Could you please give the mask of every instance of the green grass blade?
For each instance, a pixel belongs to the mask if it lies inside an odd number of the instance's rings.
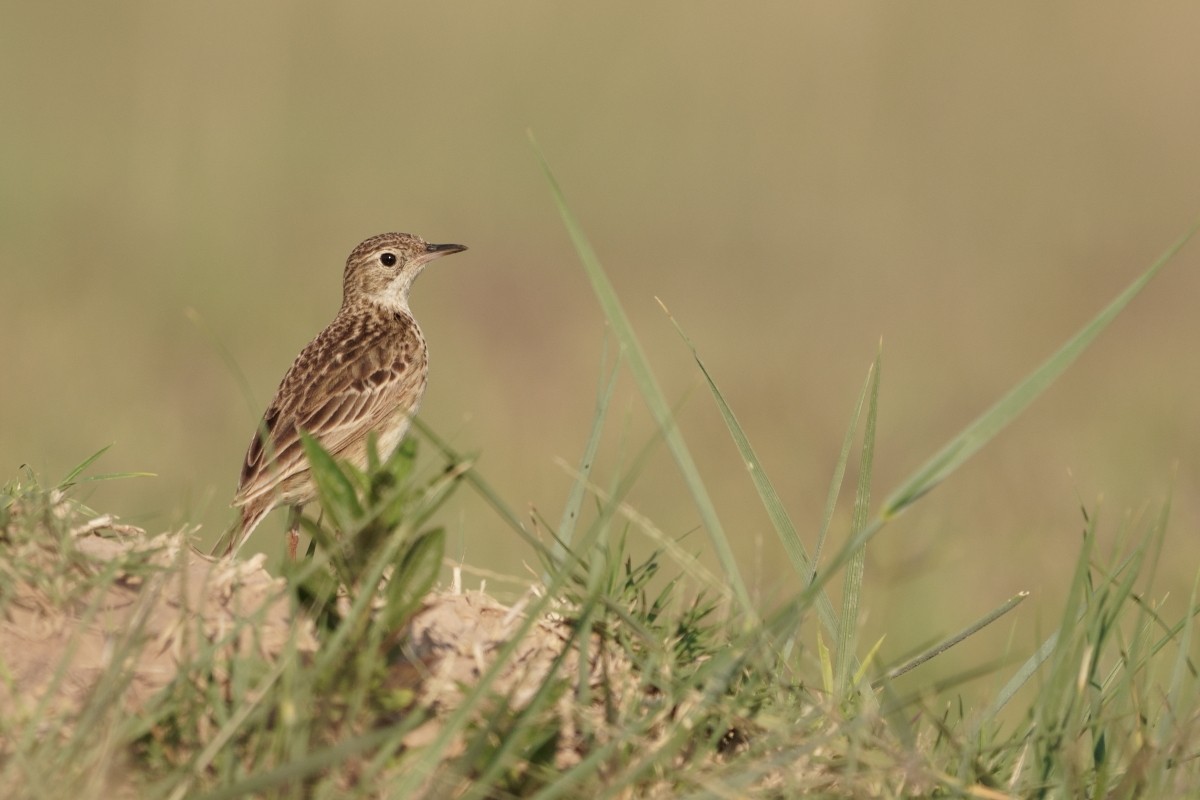
[[[813,565],[806,577],[809,582],[815,579],[816,572],[836,507],[862,409],[865,403],[868,392],[873,382],[874,363],[869,370],[857,400],[848,429],[846,431],[823,512],[821,524],[813,557]]]
[[[1147,270],[1038,368],[941,449],[886,501],[881,514],[886,519],[898,514],[917,499],[933,489],[1016,418],[1075,361],[1097,336],[1188,242],[1200,227],[1198,222],[1177,241]]]
[[[836,672],[839,693],[844,693],[848,689],[847,682],[854,667],[854,653],[859,622],[859,606],[865,562],[866,544],[854,550],[849,560],[843,586],[842,610],[837,633]],[[869,518],[870,493],[877,414],[882,353],[878,352],[874,364],[870,392],[870,398],[854,505],[852,515],[852,539],[864,528]]]
[[[1083,619],[1087,609],[1087,586],[1089,579],[1089,570],[1094,543],[1094,520],[1086,532],[1077,562],[1059,628],[1046,639],[1034,654],[1030,656],[1004,686],[978,722],[977,729],[992,721],[1016,693],[1051,656],[1056,656],[1053,673],[1048,679],[1042,695],[1055,695],[1054,689],[1071,685],[1071,677],[1067,672],[1078,667],[1058,652],[1060,643],[1066,648],[1070,647],[1069,635]]]
[[[507,505],[496,491],[484,478],[476,467],[472,466],[463,476],[463,480],[469,484],[479,495],[513,530],[543,558],[549,558],[549,552],[543,543],[529,531],[519,516]],[[411,425],[452,463],[456,464],[467,460],[438,435],[419,417],[414,417]]]
[[[990,723],[1042,665],[1054,652],[1058,645],[1059,633],[1056,631],[1044,640],[1037,650],[1029,657],[1006,683],[984,713],[978,727],[982,728],[985,723]]]
[[[876,660],[880,649],[884,641],[885,637],[881,636],[870,649],[861,664],[850,679],[849,684],[850,687],[859,687],[865,679],[867,671]]]
[[[818,632],[817,644],[817,648],[821,674],[822,678],[822,688],[825,693],[832,696],[836,691],[835,687],[834,668],[833,661],[828,647],[825,644],[824,639]]]
[[[680,470],[720,563],[741,608],[747,615],[754,616],[752,601],[733,555],[729,541],[701,476],[655,377],[638,339],[613,287],[578,222],[570,210],[560,187],[541,150],[530,135],[530,140],[568,234],[583,265],[602,308],[620,343],[634,379]]]
[[[1186,694],[1195,692],[1195,674],[1189,661],[1193,638],[1195,617],[1200,608],[1197,603],[1197,598],[1200,593],[1200,571],[1198,571],[1194,581],[1183,628],[1178,643],[1178,650],[1167,693],[1166,711],[1159,723],[1158,729],[1159,741],[1167,741],[1172,729],[1184,727],[1187,723],[1179,718],[1179,709],[1187,708],[1188,704],[1185,700]]]
[[[1176,242],[1147,270],[1043,364],[952,440],[911,476],[885,502],[878,516],[843,549],[827,568],[821,571],[802,595],[801,600],[811,598],[849,559],[856,548],[866,543],[883,529],[888,521],[935,487],[1014,419],[1072,363],[1095,338],[1200,229],[1199,221]]]
[[[687,346],[707,383],[728,430],[740,454],[763,505],[796,573],[804,580],[808,580],[815,567],[780,497],[736,417],[694,344],[660,299],[659,304]],[[837,630],[837,616],[827,594],[823,592],[816,599],[816,606],[823,625],[834,635]],[[848,439],[852,438],[853,428],[857,426],[857,413]],[[845,457],[840,465],[844,473]],[[862,392],[865,398],[867,388],[865,384]],[[849,446],[847,444],[844,456],[848,456]],[[859,409],[863,403],[860,396]],[[836,499],[836,489],[832,496]]]
[[[97,451],[67,473],[57,484],[58,488],[63,489],[67,488],[75,483],[75,479],[108,450],[113,446],[109,444]]]
[[[595,459],[620,367],[620,359],[619,354],[609,374],[605,379],[606,359],[602,354],[601,363],[601,377],[591,429],[579,465],[576,478],[570,490],[558,531],[558,536],[552,551],[555,561],[561,563],[571,542],[587,490],[587,484]]]
[[[888,671],[885,676],[872,683],[877,687],[887,681],[895,679],[948,650],[983,629],[1014,609],[1029,596],[1029,591],[1021,591],[959,632],[928,648],[899,666]]]
[[[92,482],[98,482],[127,479],[132,478],[157,477],[157,473],[134,471],[132,472],[125,472],[107,473],[81,478],[73,482],[77,485]]]
[[[806,576],[811,572],[812,563],[779,495],[769,478],[743,429],[707,367],[694,344],[662,301],[658,300],[660,306],[688,348],[707,383],[719,410],[776,532],[798,575]]]
[[[294,787],[298,782],[344,763],[352,757],[366,755],[393,739],[399,738],[397,726],[377,729],[339,741],[334,745],[309,751],[302,760],[284,762],[280,766],[262,769],[249,773],[234,783],[216,788],[201,794],[190,792],[188,783],[181,784],[184,790],[171,797],[190,797],[196,800],[231,800],[262,795],[267,791],[287,786]]]

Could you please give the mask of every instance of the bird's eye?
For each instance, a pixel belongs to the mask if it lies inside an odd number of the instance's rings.
[[[384,266],[391,267],[397,263],[397,258],[395,254],[390,252],[386,252],[379,255],[379,260]]]

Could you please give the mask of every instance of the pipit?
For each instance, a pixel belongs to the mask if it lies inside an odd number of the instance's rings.
[[[430,260],[468,249],[461,244],[429,244],[413,234],[387,233],[364,240],[350,253],[344,269],[342,305],[332,322],[303,349],[284,376],[247,451],[233,505],[241,509],[241,520],[227,536],[226,554],[242,543],[274,507],[288,506],[293,509],[288,535],[289,554],[294,557],[299,535],[295,512],[317,494],[300,441],[300,431],[308,433],[336,458],[346,460],[361,469],[366,467],[368,434],[375,432],[380,458],[388,458],[401,441],[426,389],[428,362],[426,342],[408,304],[411,285]]]

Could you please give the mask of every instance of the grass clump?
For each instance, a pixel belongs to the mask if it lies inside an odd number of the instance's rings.
[[[3,655],[6,712],[0,715],[0,779],[13,796],[239,797],[244,796],[481,798],[774,797],[1166,797],[1200,792],[1194,590],[1180,619],[1164,619],[1153,581],[1170,510],[1123,529],[1119,545],[1102,558],[1097,514],[1087,515],[1076,568],[1058,625],[980,708],[967,708],[949,689],[931,684],[904,695],[893,682],[1006,614],[1025,597],[1019,594],[901,665],[881,663],[878,642],[858,642],[866,549],[894,517],[924,497],[1022,412],[1087,346],[1186,241],[1186,237],[1052,356],[875,506],[872,474],[883,361],[878,353],[855,401],[813,551],[809,550],[712,374],[677,322],[794,570],[794,592],[772,610],[755,607],[686,441],[604,271],[548,171],[557,203],[619,346],[614,364],[602,368],[594,416],[559,523],[524,522],[465,458],[419,423],[414,428],[436,453],[433,469],[419,469],[413,438],[384,463],[372,453],[366,472],[335,460],[312,439],[303,440],[321,502],[301,523],[313,540],[308,554],[273,580],[256,564],[198,558],[180,533],[147,538],[68,499],[89,462],[49,489],[29,474],[0,493],[0,613],[33,624],[52,619],[61,632],[47,680],[32,680],[24,661]],[[483,497],[537,560],[540,578],[510,606],[445,579],[444,534],[432,521],[447,497],[464,483]],[[721,572],[718,576],[625,501],[651,451],[661,445],[674,456]],[[618,370],[629,368],[659,428],[623,471],[600,489],[594,467]],[[857,473],[849,528],[836,536],[831,523],[850,462]],[[837,607],[824,589],[834,575],[844,578]]]

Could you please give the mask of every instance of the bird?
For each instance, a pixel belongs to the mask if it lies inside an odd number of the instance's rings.
[[[398,447],[419,407],[427,382],[429,360],[426,341],[408,303],[413,282],[431,260],[467,250],[462,244],[432,244],[413,234],[394,232],[369,237],[354,248],[347,259],[343,275],[343,299],[335,318],[299,353],[279,385],[246,452],[232,505],[240,510],[240,518],[215,547],[214,556],[223,546],[228,556],[244,543],[270,511],[282,505],[293,509],[288,532],[289,555],[294,558],[299,536],[297,517],[299,508],[317,496],[301,441],[302,430],[313,437],[332,455],[362,469],[366,468],[368,435],[376,434],[379,457],[385,460]]]

